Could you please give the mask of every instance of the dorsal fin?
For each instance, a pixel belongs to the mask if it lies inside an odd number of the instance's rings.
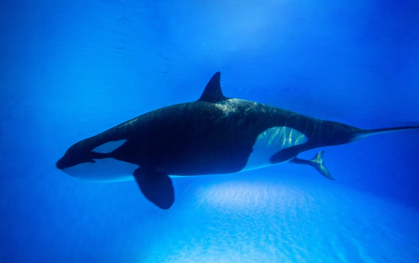
[[[206,86],[204,91],[201,96],[199,100],[202,101],[213,103],[219,102],[227,99],[222,93],[220,83],[220,72],[216,72],[210,80]]]

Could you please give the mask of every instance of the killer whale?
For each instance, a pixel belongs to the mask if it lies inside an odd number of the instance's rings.
[[[323,161],[323,150],[313,160],[305,160],[297,157],[299,153],[318,147],[338,145],[352,142],[374,134],[411,129],[418,129],[419,126],[400,127],[368,130],[350,126],[345,124],[314,118],[283,109],[255,102],[233,98],[228,98],[223,95],[220,84],[220,72],[216,72],[206,86],[201,96],[197,101],[164,107],[139,116],[71,146],[56,164],[57,168],[72,176],[101,181],[118,181],[135,179],[145,197],[160,208],[167,209],[171,207],[174,201],[174,189],[169,175],[179,175],[183,176],[234,173],[287,162],[312,166],[328,179],[334,180]]]

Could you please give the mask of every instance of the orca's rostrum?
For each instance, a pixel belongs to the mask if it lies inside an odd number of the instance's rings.
[[[317,119],[279,108],[255,102],[225,97],[220,88],[220,75],[218,71],[210,80],[199,100],[161,108],[132,119],[95,136],[83,140],[70,147],[62,158],[57,162],[56,167],[73,176],[102,181],[118,181],[135,179],[146,198],[161,208],[166,209],[170,208],[174,201],[174,192],[172,182],[168,175],[199,175],[232,173],[259,168],[286,162],[311,165],[328,179],[333,179],[323,162],[323,151],[311,160],[304,160],[297,157],[299,153],[315,148],[349,143],[373,134],[410,129],[418,129],[419,126],[401,127],[370,130],[361,129],[336,122]]]

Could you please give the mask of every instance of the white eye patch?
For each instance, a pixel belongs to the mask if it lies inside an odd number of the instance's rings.
[[[99,153],[105,154],[113,152],[116,149],[123,145],[127,140],[123,139],[125,140],[111,141],[107,142],[93,149],[94,152]]]

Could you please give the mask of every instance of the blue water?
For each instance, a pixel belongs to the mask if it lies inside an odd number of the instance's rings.
[[[70,145],[129,119],[160,107],[198,99],[212,74],[221,70],[223,91],[226,96],[258,101],[312,116],[366,128],[419,125],[419,3],[415,1],[378,1],[368,0],[336,1],[238,0],[208,1],[170,1],[94,0],[77,2],[61,0],[30,1],[17,0],[0,2],[0,124],[0,262],[419,262],[419,131],[409,131],[376,136],[351,144],[326,148],[325,162],[336,181],[327,180],[311,167],[288,164],[237,174],[197,177],[173,178],[177,201],[169,211],[159,210],[144,198],[134,181],[109,184],[94,183],[70,177],[55,168],[55,163]],[[302,154],[302,158],[312,158],[316,150]]]

